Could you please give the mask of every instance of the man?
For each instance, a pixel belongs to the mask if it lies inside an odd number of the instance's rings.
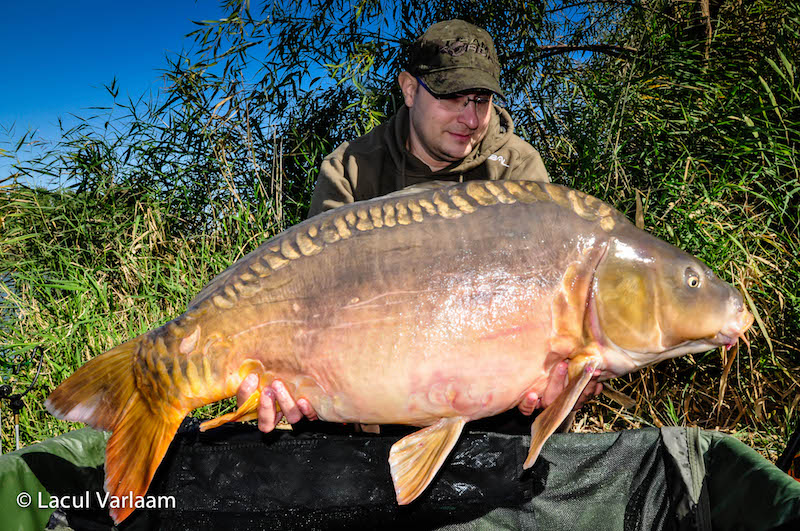
[[[486,31],[461,20],[451,20],[432,25],[412,46],[407,69],[397,76],[405,104],[392,118],[369,133],[351,142],[345,142],[323,160],[308,217],[344,204],[376,197],[412,186],[441,181],[493,180],[506,179],[550,181],[538,151],[514,134],[513,121],[505,110],[493,104],[494,96],[504,97],[499,82],[500,67],[492,40]],[[280,380],[262,390],[258,413],[258,428],[269,433],[284,414],[290,423],[295,423],[304,416],[312,420],[317,418],[312,406],[302,396],[295,400]],[[544,395],[529,392],[518,409],[529,416],[536,408],[548,406],[564,388],[567,363],[562,361],[554,370]],[[251,374],[241,385],[237,396],[241,403],[257,389],[258,378]],[[588,385],[576,408],[601,391],[602,384]]]
[[[412,45],[407,70],[399,74],[398,79],[405,105],[387,122],[355,141],[343,143],[322,162],[309,216],[346,203],[377,197],[409,186],[434,180],[447,181],[514,179],[545,181],[549,179],[540,155],[532,146],[514,134],[513,122],[507,111],[492,104],[493,96],[504,97],[499,82],[500,67],[491,38],[486,31],[460,20],[435,23]]]

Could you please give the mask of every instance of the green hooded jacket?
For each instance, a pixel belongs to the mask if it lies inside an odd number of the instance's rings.
[[[322,161],[308,217],[344,204],[381,196],[410,186],[433,181],[452,181],[516,179],[549,182],[549,178],[539,153],[529,144],[514,134],[513,122],[507,111],[495,105],[485,138],[466,158],[453,164],[442,170],[434,172],[425,164],[407,150],[406,143],[409,133],[409,110],[404,105],[392,118],[356,140],[343,143]]]

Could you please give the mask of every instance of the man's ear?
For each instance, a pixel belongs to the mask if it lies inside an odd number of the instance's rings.
[[[403,94],[405,105],[410,108],[413,107],[417,90],[419,85],[416,79],[408,71],[402,71],[398,76],[398,83]]]

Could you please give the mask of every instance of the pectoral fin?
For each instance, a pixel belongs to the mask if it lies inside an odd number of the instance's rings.
[[[391,475],[395,486],[397,501],[399,505],[408,504],[420,495],[430,483],[458,440],[466,421],[462,416],[442,419],[430,426],[406,436],[391,447],[389,459]]]
[[[203,432],[229,422],[242,422],[257,419],[257,410],[259,403],[259,399],[261,390],[258,389],[248,397],[245,402],[240,405],[236,411],[221,416],[204,422],[200,426],[200,431]]]
[[[595,370],[601,362],[594,358],[588,358],[579,374],[570,379],[569,383],[553,403],[537,416],[532,426],[531,437],[531,444],[528,455],[522,468],[527,469],[533,465],[538,457],[545,442],[559,427],[570,414],[581,394],[591,379]]]

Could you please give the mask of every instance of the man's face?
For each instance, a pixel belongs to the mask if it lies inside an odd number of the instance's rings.
[[[400,74],[399,80],[409,112],[410,120],[409,151],[436,171],[466,157],[482,140],[486,134],[492,110],[492,104],[477,104],[466,99],[477,98],[491,101],[491,97],[486,95],[468,94],[456,100],[440,100],[433,96],[410,73],[404,72]]]

